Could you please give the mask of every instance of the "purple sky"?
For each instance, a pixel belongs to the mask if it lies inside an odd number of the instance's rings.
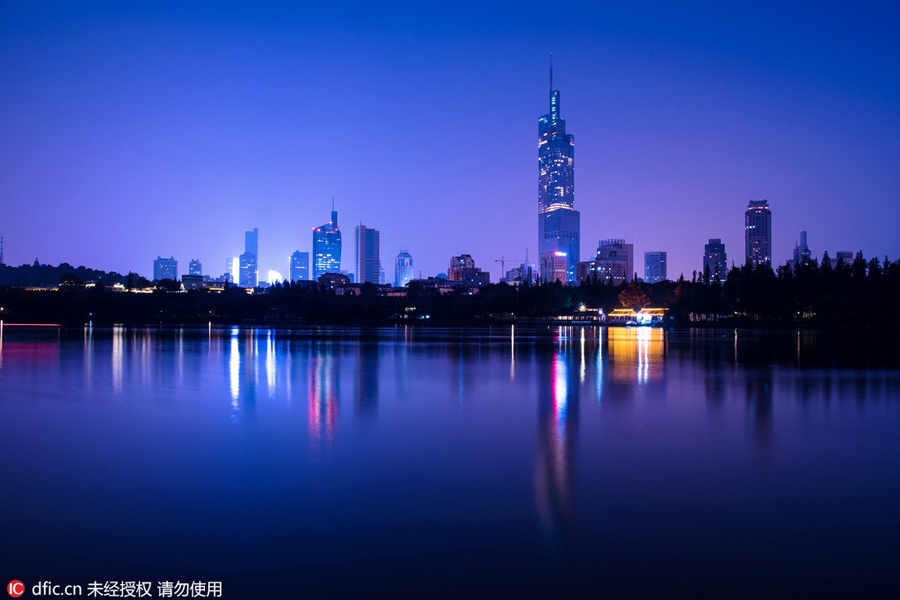
[[[243,231],[258,226],[261,275],[271,267],[287,275],[290,252],[311,249],[311,228],[327,221],[334,196],[344,235],[344,269],[353,270],[353,226],[360,222],[381,231],[382,261],[390,281],[397,252],[409,249],[418,275],[446,271],[451,254],[469,253],[498,279],[500,257],[537,259],[537,118],[548,111],[548,54],[553,51],[555,87],[561,90],[561,112],[576,140],[576,208],[581,211],[582,258],[593,256],[600,238],[622,237],[636,245],[635,269],[642,274],[644,250],[667,250],[670,279],[702,267],[703,244],[711,237],[723,238],[730,262],[743,263],[743,212],[750,199],[768,199],[772,208],[775,262],[787,261],[803,227],[814,253],[862,250],[866,256],[900,258],[900,4],[895,1],[776,3],[490,3],[318,3],[46,2],[5,0],[0,6],[0,226],[7,264],[63,262],[151,276],[154,257],[174,255],[183,274],[191,257],[201,259],[206,274],[221,275],[227,257],[243,252]]]

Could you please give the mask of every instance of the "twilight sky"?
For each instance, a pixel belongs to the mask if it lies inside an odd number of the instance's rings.
[[[887,0],[848,2],[445,2],[430,6],[425,2],[52,2],[5,0],[0,4],[0,226],[7,264],[60,262],[151,276],[154,257],[174,255],[182,274],[191,258],[201,259],[205,274],[221,275],[227,257],[242,253],[245,229],[259,227],[260,277],[271,267],[287,276],[290,252],[311,250],[311,229],[327,221],[333,196],[344,237],[344,269],[353,270],[353,226],[361,222],[381,231],[381,260],[390,281],[397,252],[408,248],[418,276],[446,272],[451,254],[469,253],[498,280],[500,257],[537,260],[537,118],[548,111],[548,54],[554,53],[554,86],[561,91],[561,113],[576,141],[575,207],[581,212],[581,259],[594,255],[599,238],[625,238],[636,246],[635,270],[643,274],[643,251],[667,250],[670,279],[702,268],[703,244],[711,237],[723,238],[730,262],[743,263],[743,211],[751,199],[768,199],[773,211],[773,255],[779,265],[789,258],[801,228],[807,229],[814,256],[843,249],[900,259],[900,2]]]

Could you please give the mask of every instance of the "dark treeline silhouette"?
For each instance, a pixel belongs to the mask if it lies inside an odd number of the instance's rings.
[[[577,286],[565,286],[558,282],[514,287],[503,283],[484,286],[474,294],[461,287],[446,295],[418,280],[410,283],[405,297],[382,296],[376,285],[364,284],[354,293],[336,294],[334,290],[309,282],[278,284],[250,295],[242,288],[230,287],[221,292],[202,290],[173,293],[181,287],[176,281],[157,281],[153,293],[125,293],[111,291],[112,283],[135,288],[148,286],[147,280],[133,273],[123,276],[77,268],[52,267],[60,284],[55,291],[34,291],[8,285],[0,287],[0,317],[10,322],[110,323],[162,323],[166,324],[268,322],[275,324],[386,324],[398,322],[443,325],[465,325],[517,319],[534,319],[577,314],[596,315],[596,309],[667,307],[672,324],[766,325],[823,327],[882,323],[900,325],[900,262],[865,260],[861,253],[848,265],[839,260],[833,268],[826,253],[821,264],[813,260],[795,267],[733,267],[722,286],[714,283],[708,273],[696,274],[689,280],[614,285],[588,280]],[[92,273],[99,273],[92,288],[83,284]]]

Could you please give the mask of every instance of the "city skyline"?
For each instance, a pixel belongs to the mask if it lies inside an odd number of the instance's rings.
[[[624,238],[637,254],[661,248],[668,253],[668,278],[700,270],[704,241],[717,237],[739,258],[742,212],[751,199],[768,198],[774,214],[772,267],[790,260],[801,229],[813,236],[815,257],[845,249],[895,259],[900,245],[890,226],[900,220],[900,122],[900,47],[893,34],[900,26],[900,8],[874,2],[860,7],[761,4],[750,7],[597,7],[575,3],[555,21],[535,29],[530,5],[485,7],[475,21],[461,5],[409,11],[394,7],[302,10],[285,5],[216,7],[106,4],[44,8],[7,2],[0,9],[0,73],[9,92],[0,99],[0,161],[7,175],[0,182],[6,264],[67,263],[147,275],[156,256],[198,259],[215,278],[223,257],[239,255],[238,233],[254,226],[261,230],[258,271],[285,271],[292,251],[312,251],[309,232],[335,197],[347,222],[378,222],[387,256],[408,248],[424,277],[445,271],[448,258],[467,251],[499,281],[501,256],[529,257],[538,264],[534,219],[534,117],[546,112],[547,56],[554,52],[555,86],[566,93],[566,119],[579,140],[578,202],[582,258],[591,256],[600,239]],[[490,141],[483,152],[473,152],[473,129],[458,126],[463,114]],[[416,148],[408,152],[409,137],[384,135],[385,124],[400,117]],[[398,181],[396,156],[404,156]]]

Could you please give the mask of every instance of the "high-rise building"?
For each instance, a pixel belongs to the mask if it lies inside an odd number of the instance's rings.
[[[361,284],[368,282],[376,284],[380,284],[381,274],[380,249],[380,234],[378,230],[372,229],[360,224],[355,229],[356,252],[355,271],[356,275],[355,282]]]
[[[558,281],[562,283],[566,282],[567,278],[567,256],[565,252],[558,251],[551,253],[541,253],[540,257],[539,270],[542,282],[549,283],[554,283]]]
[[[807,242],[807,230],[800,230],[800,240],[799,244],[796,244],[793,252],[792,267],[795,269],[801,265],[811,261],[812,258],[812,254]]]
[[[158,256],[154,261],[153,265],[154,281],[158,281],[164,279],[169,279],[176,282],[178,278],[177,271],[177,262],[174,257],[164,258]]]
[[[189,275],[198,275],[202,276],[202,266],[201,262],[197,259],[192,259],[189,263]]]
[[[704,274],[708,268],[709,274],[709,282],[721,285],[725,282],[727,275],[727,257],[724,245],[720,239],[709,239],[709,241],[705,246],[703,262]]]
[[[405,287],[413,278],[413,258],[406,250],[402,250],[397,256],[395,260],[395,273],[393,285],[396,287]]]
[[[256,287],[258,283],[258,228],[245,232],[245,251],[239,258],[239,285],[242,287]]]
[[[663,251],[651,251],[644,253],[644,281],[651,284],[661,282],[667,280],[667,253]]]
[[[240,261],[239,257],[227,257],[226,260],[226,265],[225,276],[227,281],[233,282],[237,281],[239,270]]]
[[[256,287],[258,283],[258,268],[257,257],[249,251],[245,251],[239,258],[239,286],[249,288]]]
[[[309,253],[298,251],[293,252],[290,259],[290,281],[304,281],[309,280]]]
[[[317,280],[322,275],[326,273],[340,273],[342,243],[338,222],[337,212],[332,208],[330,222],[313,229],[312,259],[313,263],[313,279]]]
[[[596,256],[592,270],[598,282],[620,285],[632,281],[634,276],[634,259],[633,244],[625,243],[625,239],[607,239],[599,242]]]
[[[771,265],[771,243],[772,239],[771,220],[771,212],[766,199],[759,201],[750,201],[745,214],[745,262],[754,266]]]
[[[539,118],[538,162],[539,166],[539,193],[538,204],[539,234],[538,247],[542,265],[559,259],[561,253],[566,257],[566,273],[565,282],[574,282],[576,278],[576,268],[580,255],[580,213],[574,209],[574,135],[566,133],[566,123],[560,116],[560,92],[553,89],[551,62],[550,77],[550,112]],[[550,257],[547,262],[543,260],[545,254]]]
[[[463,282],[469,285],[476,286],[486,285],[490,283],[490,272],[485,272],[480,268],[475,267],[475,260],[468,254],[451,257],[447,277],[449,281]]]

